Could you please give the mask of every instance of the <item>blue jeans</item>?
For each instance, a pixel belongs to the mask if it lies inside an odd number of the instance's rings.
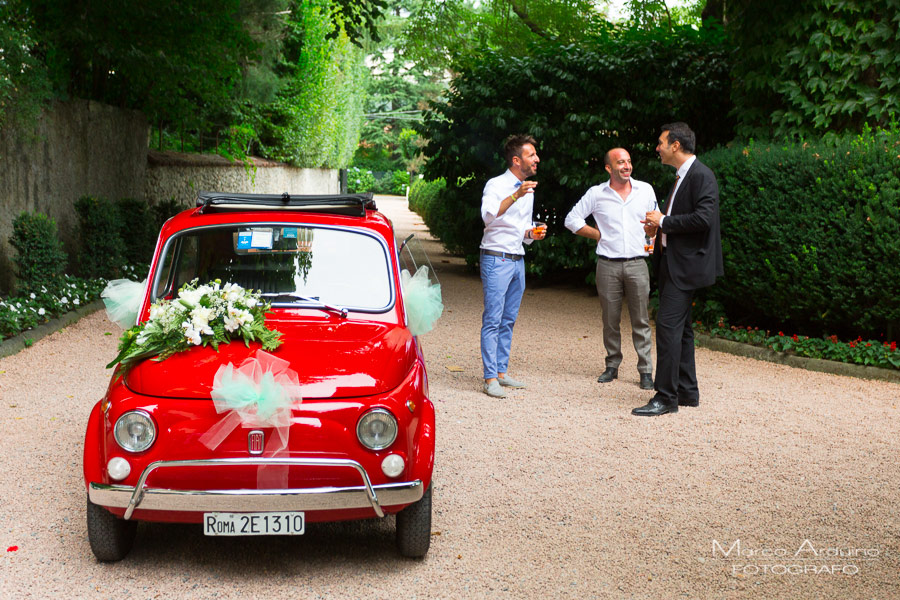
[[[525,286],[525,277],[524,260],[513,260],[482,254],[480,258],[480,267],[483,286],[484,306],[481,334],[481,347],[484,375],[484,379],[491,379],[507,371],[510,355],[513,329],[518,313]]]

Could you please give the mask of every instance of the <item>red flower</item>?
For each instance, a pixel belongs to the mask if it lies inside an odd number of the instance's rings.
[[[791,337],[792,341],[797,342],[799,341],[798,335],[797,334],[793,334]]]
[[[856,343],[855,341],[851,341],[850,343],[849,341],[849,347],[852,348],[856,348]]]
[[[861,336],[858,336],[857,340],[855,341],[860,342],[862,341],[862,340]]]
[[[871,343],[869,342],[867,342],[866,345],[866,347],[871,347]]]
[[[778,335],[781,337],[785,336],[784,335],[784,333],[780,331],[779,330]]]
[[[897,343],[896,341],[892,341],[890,345],[890,349],[892,352],[897,350]]]

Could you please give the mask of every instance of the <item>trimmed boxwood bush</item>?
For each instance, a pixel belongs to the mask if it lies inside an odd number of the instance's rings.
[[[44,214],[23,212],[13,220],[13,235],[8,239],[17,252],[17,256],[13,259],[16,275],[16,290],[23,295],[39,291],[43,288],[55,289],[61,280],[66,268],[68,259],[59,239],[56,222]]]
[[[720,186],[722,233],[726,276],[707,292],[707,297],[719,301],[732,322],[815,335],[863,336],[891,340],[900,333],[900,269],[897,265],[900,247],[900,129],[893,128],[841,139],[833,143],[751,144],[743,148],[721,149],[700,157],[716,172]]]
[[[157,223],[158,219],[154,211],[142,200],[124,198],[116,201],[116,207],[118,211],[118,221],[120,236],[124,244],[123,255],[127,265],[141,265],[150,263],[161,224]]]
[[[430,228],[432,221],[432,209],[441,192],[446,187],[446,183],[444,179],[439,179],[432,181],[428,181],[422,178],[416,178],[413,182],[410,187],[408,203],[409,209],[421,216],[426,225]]]
[[[125,263],[126,247],[121,236],[122,225],[119,211],[115,204],[104,198],[89,196],[85,196],[76,201],[75,208],[78,215],[81,250],[79,257],[80,272],[83,277],[112,279],[118,277]]]

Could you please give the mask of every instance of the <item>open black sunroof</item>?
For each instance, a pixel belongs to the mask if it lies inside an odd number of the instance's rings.
[[[365,217],[366,209],[375,210],[376,206],[371,192],[359,194],[311,195],[291,195],[286,192],[280,195],[272,194],[242,194],[200,191],[197,201],[201,213],[271,210],[280,210],[323,213],[361,217]]]

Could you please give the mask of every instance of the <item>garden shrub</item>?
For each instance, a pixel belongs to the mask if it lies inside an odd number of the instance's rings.
[[[85,196],[76,201],[75,208],[78,215],[81,246],[79,261],[81,275],[85,277],[110,279],[118,277],[125,262],[126,246],[121,237],[122,222],[115,204],[104,198]]]
[[[410,186],[408,202],[409,209],[419,215],[427,225],[431,218],[430,212],[440,193],[446,186],[446,182],[443,178],[432,181],[425,180],[424,178],[416,178]]]
[[[166,200],[160,201],[153,205],[151,209],[151,213],[153,218],[153,224],[154,238],[153,242],[154,246],[151,250],[155,247],[156,240],[161,229],[164,223],[169,219],[187,208],[178,203],[173,197]]]
[[[720,187],[722,232],[725,274],[707,294],[720,302],[731,321],[815,335],[868,336],[891,340],[900,332],[900,273],[895,262],[900,253],[900,128],[870,131],[830,143],[752,144],[742,148],[720,149],[701,157],[717,175]]]
[[[16,273],[16,288],[19,294],[26,294],[38,291],[44,288],[55,289],[61,280],[67,265],[68,258],[59,239],[56,222],[44,214],[23,212],[13,220],[13,233],[9,240],[11,244],[17,251],[17,256],[13,259]]]
[[[372,172],[368,170],[355,167],[351,167],[348,171],[348,193],[365,193],[370,191],[374,191],[376,181]]]
[[[730,48],[720,28],[677,27],[671,31],[619,31],[587,39],[578,44],[542,40],[516,49],[515,54],[485,48],[478,62],[455,77],[445,100],[433,105],[420,130],[427,139],[425,175],[430,179],[444,178],[448,184],[433,212],[429,228],[450,250],[465,255],[470,263],[476,262],[483,229],[479,207],[485,181],[503,172],[502,142],[511,133],[526,133],[536,136],[541,162],[537,174],[535,217],[548,223],[549,239],[529,246],[528,270],[534,275],[548,275],[571,269],[587,274],[595,263],[594,245],[563,228],[564,217],[589,187],[609,179],[602,165],[605,152],[618,145],[630,150],[636,178],[651,182],[662,197],[675,179],[672,169],[661,165],[654,151],[661,124],[683,119],[695,129],[700,153],[733,138],[729,72]]]
[[[156,217],[146,201],[127,198],[116,200],[116,207],[118,211],[118,221],[120,225],[120,236],[124,244],[124,260],[127,265],[149,264],[151,260],[159,230]]]
[[[394,195],[406,195],[406,190],[410,183],[410,174],[404,170],[395,170],[390,173],[390,193]]]

